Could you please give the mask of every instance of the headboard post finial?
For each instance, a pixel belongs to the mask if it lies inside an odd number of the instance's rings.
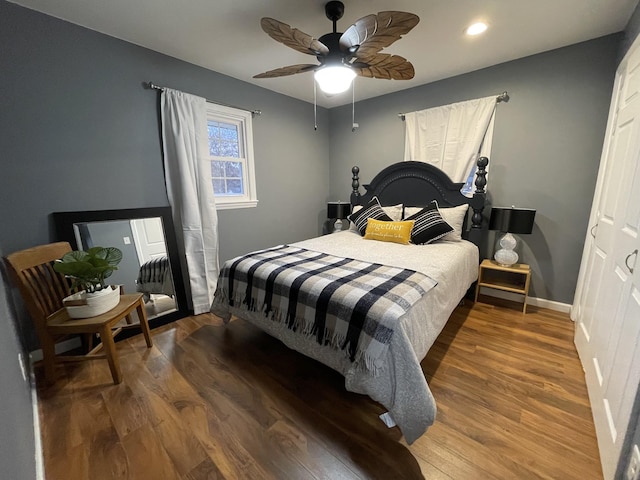
[[[355,165],[352,169],[352,191],[351,195],[350,200],[352,207],[356,205],[360,205],[360,198],[359,185],[360,187],[359,178],[359,167]]]
[[[472,224],[471,229],[481,229],[483,217],[482,214],[484,207],[484,201],[485,187],[487,182],[486,177],[487,173],[486,168],[489,161],[487,157],[478,157],[476,164],[477,166],[475,183],[476,189],[474,196],[482,196],[483,198],[481,203],[473,206]]]
[[[486,174],[487,176],[486,168],[489,161],[487,157],[479,157],[477,161],[477,167],[475,183],[477,193],[484,193],[484,188],[486,185]]]

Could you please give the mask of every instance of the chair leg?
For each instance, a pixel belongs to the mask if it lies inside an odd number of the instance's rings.
[[[146,310],[145,310],[142,298],[138,303],[136,307],[136,311],[140,322],[140,326],[143,334],[145,338],[146,344],[148,348],[152,347],[153,345],[150,335],[150,331],[146,314]]]
[[[55,342],[50,337],[46,337],[41,339],[41,345],[43,356],[43,362],[46,382],[50,384],[54,383],[56,379],[55,350]]]
[[[100,329],[100,335],[103,346],[103,349],[106,355],[114,382],[114,384],[119,384],[122,380],[122,376],[116,352],[114,339],[110,327],[106,325]]]
[[[94,334],[83,334],[81,335],[84,352],[90,352],[93,348],[93,346]]]

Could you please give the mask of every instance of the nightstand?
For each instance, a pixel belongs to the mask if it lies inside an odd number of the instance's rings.
[[[509,266],[503,266],[490,259],[484,259],[479,267],[479,272],[475,295],[475,302],[477,302],[479,293],[481,287],[486,287],[509,292],[520,294],[524,296],[523,307],[523,313],[526,313],[527,300],[531,273],[530,266],[526,264],[516,264]]]

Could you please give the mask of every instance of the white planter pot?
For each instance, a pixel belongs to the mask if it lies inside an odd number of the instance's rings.
[[[97,292],[87,294],[84,290],[64,298],[63,303],[70,318],[87,318],[103,314],[114,308],[118,305],[120,298],[120,288],[116,285],[110,285]]]

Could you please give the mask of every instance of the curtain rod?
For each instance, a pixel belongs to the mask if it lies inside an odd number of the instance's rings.
[[[496,97],[496,103],[504,102],[507,103],[509,102],[510,98],[506,90],[504,92]],[[405,119],[406,113],[398,113],[398,117],[403,121],[405,121]]]
[[[259,116],[262,114],[261,110],[253,110],[223,103],[206,99],[207,102],[216,104],[228,107],[246,111],[251,113],[252,117]],[[159,86],[150,81],[148,82],[143,82],[144,87],[148,89],[152,89],[162,91],[163,91],[168,87]]]

